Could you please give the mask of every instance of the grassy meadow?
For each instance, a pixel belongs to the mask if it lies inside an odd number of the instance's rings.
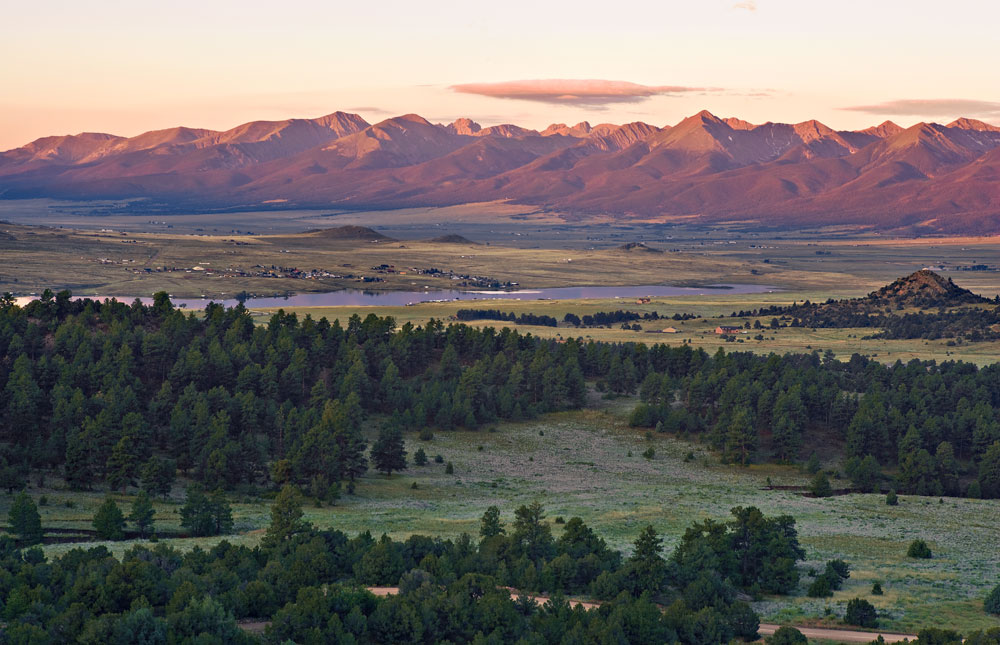
[[[996,557],[996,537],[1000,531],[1000,507],[993,501],[901,496],[898,507],[886,506],[882,495],[854,495],[815,499],[789,491],[768,490],[766,485],[805,485],[810,477],[794,467],[766,465],[743,468],[726,466],[701,445],[680,438],[642,433],[623,422],[634,400],[600,401],[599,409],[553,414],[531,422],[500,424],[494,430],[439,432],[430,442],[407,437],[409,455],[421,446],[432,462],[389,477],[369,472],[358,485],[357,495],[346,495],[333,506],[306,506],[306,518],[317,526],[336,528],[351,533],[367,530],[401,539],[415,533],[453,538],[467,531],[475,536],[482,511],[492,503],[500,507],[508,523],[516,506],[541,500],[556,537],[562,528],[555,518],[580,516],[614,547],[628,552],[641,527],[651,523],[663,534],[669,550],[693,521],[705,518],[726,519],[732,506],[756,505],[766,513],[794,515],[807,556],[802,569],[821,569],[827,560],[840,557],[852,564],[851,577],[832,599],[811,599],[803,596],[810,579],[804,575],[799,596],[765,598],[756,605],[764,621],[835,625],[849,598],[866,597],[883,612],[883,629],[911,632],[927,625],[948,625],[963,630],[996,626],[999,622],[982,612],[982,597],[1000,578],[1000,562]],[[31,489],[36,502],[44,493],[48,503],[40,508],[45,527],[87,529],[103,494]],[[233,497],[236,534],[223,539],[240,544],[257,545],[269,520],[267,498]],[[180,485],[169,503],[156,502],[156,526],[162,531],[179,531]],[[935,555],[930,561],[905,558],[906,545],[915,538],[927,539]],[[177,548],[208,547],[222,538],[170,539]],[[46,545],[48,555],[64,553],[76,544]],[[135,541],[104,543],[119,555]],[[871,584],[878,579],[884,588],[884,596],[870,596]],[[657,453],[651,461],[640,455],[650,445]],[[0,513],[5,514],[11,497],[0,497]],[[444,472],[447,462],[454,464],[454,475]],[[119,498],[127,513],[129,498]],[[433,463],[439,453],[445,463]],[[824,464],[835,472],[837,463]]]

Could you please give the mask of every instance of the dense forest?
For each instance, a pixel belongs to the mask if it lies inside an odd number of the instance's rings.
[[[889,486],[917,494],[1000,497],[1000,363],[983,368],[960,362],[909,361],[886,365],[854,355],[847,363],[814,353],[763,356],[747,352],[725,354],[721,350],[713,356],[647,373],[638,391],[643,402],[632,412],[631,424],[665,431],[701,435],[733,462],[744,463],[766,456],[786,463],[800,460],[805,446],[842,445],[848,459],[845,469],[862,491],[873,491],[881,485],[881,468],[895,467],[897,474]]]
[[[4,642],[121,644],[132,643],[255,643],[259,638],[239,629],[237,618],[269,622],[260,640],[270,643],[660,643],[718,643],[757,638],[758,617],[741,596],[797,593],[799,580],[796,564],[802,555],[792,517],[766,517],[755,508],[734,508],[730,522],[701,521],[686,531],[672,555],[664,553],[663,541],[651,525],[641,531],[628,558],[613,550],[578,518],[571,518],[556,539],[540,505],[518,507],[509,526],[494,506],[484,512],[478,540],[466,534],[453,541],[414,535],[403,541],[315,529],[302,520],[301,501],[293,486],[285,486],[272,508],[272,521],[260,546],[252,549],[223,542],[206,551],[199,548],[183,553],[165,544],[132,547],[118,560],[103,547],[77,548],[51,561],[37,548],[18,550],[10,538],[0,536],[0,587]],[[569,608],[565,593],[587,593],[606,602],[597,609]],[[542,606],[529,596],[514,600],[507,586],[551,596]],[[399,594],[376,598],[364,586],[399,586]],[[847,565],[837,560],[830,567],[847,577]]]
[[[478,328],[432,321],[424,327],[396,326],[392,318],[352,317],[345,325],[279,312],[256,326],[245,308],[210,305],[200,315],[176,309],[162,292],[151,305],[75,300],[63,291],[19,307],[9,298],[0,299],[1,485],[11,491],[22,487],[29,472],[60,474],[71,487],[86,488],[99,483],[122,490],[140,480],[152,492],[168,483],[177,469],[209,490],[290,482],[316,489],[344,482],[349,487],[368,467],[366,428],[377,425],[382,435],[476,427],[503,419],[518,419],[585,405],[589,381],[608,396],[639,394],[642,402],[632,415],[632,424],[704,436],[730,460],[742,463],[761,458],[792,462],[805,458],[803,447],[831,443],[865,464],[862,490],[878,487],[881,469],[898,469],[896,488],[913,493],[1000,496],[1000,364],[982,368],[959,362],[915,362],[884,365],[856,355],[845,363],[817,353],[779,356],[721,352],[712,356],[691,347],[542,339],[510,329]]]

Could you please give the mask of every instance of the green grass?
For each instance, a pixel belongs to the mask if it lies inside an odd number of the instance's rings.
[[[810,599],[803,596],[810,579],[804,577],[799,596],[767,599],[757,605],[765,622],[784,620],[824,623],[824,608],[831,607],[834,621],[851,597],[865,596],[884,612],[883,629],[911,632],[927,625],[946,625],[965,631],[999,624],[981,610],[982,598],[1000,578],[996,539],[1000,529],[1000,508],[994,501],[901,497],[899,507],[885,506],[883,495],[855,495],[813,500],[791,492],[763,490],[768,476],[776,484],[805,484],[809,477],[793,467],[761,465],[744,468],[724,466],[701,445],[656,434],[651,441],[622,421],[632,402],[617,400],[598,410],[555,414],[536,421],[499,425],[497,432],[438,432],[430,442],[408,438],[409,453],[422,446],[430,457],[439,454],[456,466],[454,475],[445,475],[445,465],[432,463],[390,477],[369,472],[359,484],[356,496],[345,496],[336,506],[306,507],[306,518],[320,528],[336,528],[352,534],[364,530],[399,538],[415,533],[454,538],[464,532],[475,534],[482,511],[490,504],[498,505],[509,523],[515,506],[541,500],[549,518],[580,516],[613,546],[627,552],[642,527],[650,523],[663,534],[669,550],[694,519],[728,517],[730,507],[756,505],[768,514],[790,513],[797,519],[801,540],[808,554],[803,567],[821,570],[826,560],[840,556],[852,564],[852,576],[833,599]],[[103,494],[46,491],[50,504],[41,509],[45,526],[86,527]],[[268,520],[268,500],[233,500],[237,535],[224,538],[237,544],[257,545]],[[178,529],[178,502],[156,504],[160,530]],[[936,555],[931,561],[905,558],[906,545],[914,538],[926,539]],[[220,538],[171,540],[179,548],[214,545]],[[44,547],[49,556],[63,553],[73,545],[58,544]],[[873,580],[881,580],[885,596],[869,596]],[[656,448],[656,459],[646,460],[640,454],[650,443]],[[120,555],[131,543],[108,543]],[[10,498],[0,498],[0,513],[6,513]],[[77,503],[75,510],[61,505],[68,498]],[[697,455],[692,463],[683,461],[689,450]],[[562,527],[552,524],[557,537]]]

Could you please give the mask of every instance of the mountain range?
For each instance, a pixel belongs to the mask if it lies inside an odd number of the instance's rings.
[[[505,200],[557,211],[574,220],[609,216],[640,221],[745,222],[764,227],[860,226],[914,233],[1000,233],[1000,127],[964,117],[947,124],[919,123],[905,129],[889,121],[860,131],[836,131],[818,122],[754,124],[701,111],[670,127],[644,123],[553,125],[540,131],[509,124],[483,127],[468,118],[437,125],[413,113],[370,124],[358,115],[338,112],[320,118],[251,122],[223,132],[180,127],[128,137],[94,133],[46,137],[0,154],[0,198],[124,199],[141,197],[166,208],[386,208],[447,205]]]

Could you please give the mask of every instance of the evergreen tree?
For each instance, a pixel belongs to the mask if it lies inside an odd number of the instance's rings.
[[[193,484],[186,489],[186,497],[184,505],[180,508],[181,520],[181,526],[187,529],[194,536],[209,536],[214,534],[215,526],[215,520],[212,510],[212,506],[201,486],[197,484]]]
[[[377,470],[391,477],[391,472],[404,470],[407,466],[405,446],[401,430],[395,424],[387,423],[381,428],[378,436],[371,449],[371,458]]]
[[[978,482],[980,487],[982,497],[988,499],[1000,498],[1000,441],[994,443],[986,450],[980,463]]]
[[[545,517],[542,506],[538,501],[516,509],[511,540],[515,553],[526,556],[530,561],[538,562],[551,556],[554,549],[554,545],[550,527],[544,521]]]
[[[212,521],[212,535],[221,535],[231,533],[234,525],[231,508],[226,498],[224,493],[221,489],[217,489],[208,500],[208,505],[210,510]]]
[[[100,506],[94,516],[92,523],[97,533],[98,537],[104,540],[120,540],[124,538],[124,532],[126,521],[122,512],[116,503],[112,498],[108,497]]]
[[[22,545],[33,545],[42,541],[43,533],[40,516],[34,502],[25,492],[21,492],[14,499],[8,513],[8,522],[11,532],[18,537]]]
[[[263,546],[274,547],[290,539],[295,535],[309,529],[309,525],[302,520],[303,515],[301,494],[294,485],[286,484],[278,494],[271,508],[271,521],[262,542]]]
[[[141,488],[151,495],[157,495],[165,499],[169,496],[176,476],[176,466],[174,461],[154,456],[149,459],[140,470]]]
[[[494,506],[489,506],[481,517],[480,536],[484,538],[488,538],[504,534],[505,530],[500,518],[500,512],[498,507]]]
[[[146,491],[140,491],[134,500],[131,509],[128,519],[133,525],[141,537],[146,537],[152,527],[155,513],[150,499]]]
[[[666,563],[662,556],[663,547],[662,540],[652,525],[648,525],[641,532],[634,544],[634,552],[629,561],[636,591],[640,593],[646,591],[656,594],[662,590],[666,577]]]
[[[743,465],[749,464],[757,445],[757,433],[750,409],[742,406],[733,411],[726,433],[726,450],[739,463]]]
[[[428,463],[428,459],[426,453],[423,448],[419,448],[414,454],[414,461],[415,465],[419,466],[423,466]]]

